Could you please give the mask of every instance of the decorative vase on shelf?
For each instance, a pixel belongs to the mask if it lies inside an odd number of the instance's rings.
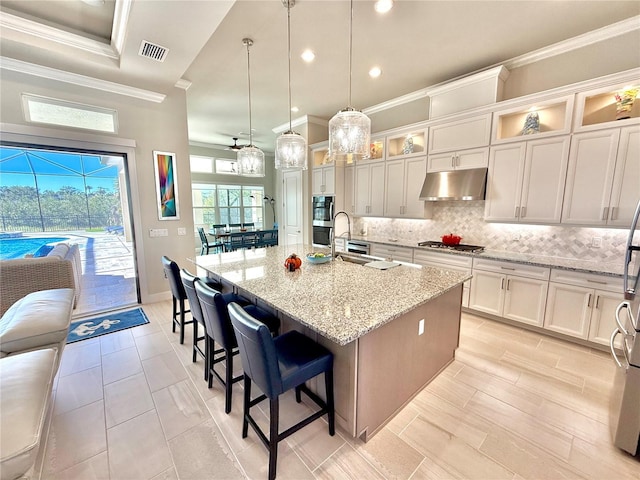
[[[526,117],[525,122],[523,128],[521,132],[522,135],[528,135],[538,133],[540,132],[540,127],[539,116],[537,112],[530,112]]]
[[[409,154],[413,153],[414,145],[413,139],[411,135],[408,135],[404,141],[403,146],[403,154]]]
[[[639,89],[633,88],[635,89],[628,89],[621,92],[615,94],[616,104],[616,120],[626,119],[631,117],[631,111]]]

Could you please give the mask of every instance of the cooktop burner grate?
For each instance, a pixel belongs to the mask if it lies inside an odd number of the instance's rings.
[[[454,245],[446,245],[442,242],[436,241],[425,241],[423,242],[419,242],[417,246],[425,246],[433,248],[440,248],[460,251],[473,252],[480,252],[484,251],[484,247],[482,246],[462,244]]]

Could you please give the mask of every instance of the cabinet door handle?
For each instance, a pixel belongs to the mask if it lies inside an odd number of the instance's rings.
[[[521,218],[524,218],[526,214],[526,206],[522,206],[521,208],[520,215]]]
[[[589,293],[587,306],[590,307],[591,307],[592,294],[590,293]]]
[[[610,212],[610,220],[617,220],[618,216],[618,211],[619,207],[611,207]]]
[[[607,285],[607,282],[605,281],[601,281],[589,279],[587,279],[587,282],[590,283],[598,284],[603,285]]]
[[[509,291],[510,287],[510,279],[507,280],[507,285],[506,290]]]
[[[503,270],[515,271],[516,269],[514,268],[501,266],[500,268]]]
[[[596,299],[595,306],[596,309],[599,309],[599,305],[600,295],[596,295]]]
[[[504,288],[504,276],[501,280],[501,290],[505,289]]]
[[[519,217],[520,207],[518,206],[515,207],[515,211],[514,215],[516,219],[517,218]]]
[[[609,207],[604,207],[603,209],[602,220],[606,221],[607,220]]]
[[[455,155],[452,155],[451,158],[451,165],[453,169],[455,166]]]

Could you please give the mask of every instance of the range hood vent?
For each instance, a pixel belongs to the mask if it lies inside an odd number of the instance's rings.
[[[471,169],[439,172],[427,173],[420,195],[420,200],[431,201],[474,200],[484,200],[485,196],[487,173],[488,168]]]

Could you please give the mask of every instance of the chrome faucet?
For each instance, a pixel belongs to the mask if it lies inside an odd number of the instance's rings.
[[[343,214],[347,217],[348,227],[348,234],[347,238],[350,242],[351,238],[351,227],[350,218],[348,214],[344,211],[338,211],[332,218],[332,224],[330,233],[331,253],[331,257],[335,259],[335,221],[339,214]]]

